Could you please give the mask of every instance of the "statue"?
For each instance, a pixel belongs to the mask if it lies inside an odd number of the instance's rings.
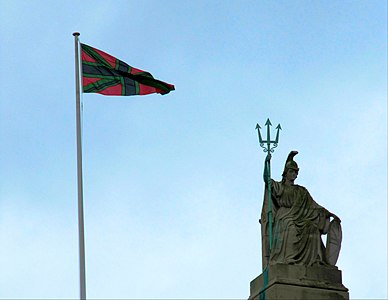
[[[342,283],[342,272],[335,265],[338,258],[342,240],[341,220],[337,216],[315,202],[306,188],[295,183],[299,170],[298,164],[293,160],[298,151],[291,151],[286,161],[281,182],[274,181],[271,177],[271,154],[278,145],[281,127],[278,123],[275,138],[271,138],[271,123],[268,118],[265,124],[267,131],[266,140],[262,137],[259,124],[255,125],[258,132],[259,145],[267,155],[265,161],[264,174],[265,190],[263,206],[261,214],[262,257],[263,271],[260,275],[250,282],[250,293],[249,300],[268,299],[349,299],[349,291]],[[322,240],[322,235],[327,234],[326,246]]]
[[[282,176],[282,180],[278,182],[270,178],[270,169],[271,151],[268,152],[265,163],[264,174],[264,180],[266,188],[261,216],[262,248],[262,260],[264,269],[270,264],[289,264],[313,266],[314,265],[335,266],[338,258],[342,240],[341,221],[337,216],[315,202],[306,188],[294,183],[298,175],[299,169],[297,164],[293,158],[299,152],[295,151],[291,151],[287,158]],[[326,246],[323,244],[321,236],[327,233],[327,241]]]

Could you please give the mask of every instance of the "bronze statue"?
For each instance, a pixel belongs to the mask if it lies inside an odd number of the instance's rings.
[[[263,269],[269,264],[277,264],[320,265],[334,266],[337,262],[342,240],[341,221],[337,216],[315,202],[306,188],[294,183],[298,175],[299,169],[297,164],[293,159],[298,152],[296,151],[291,151],[287,159],[282,176],[282,180],[279,182],[269,179],[267,167],[271,159],[271,155],[268,151],[264,171],[264,180],[266,188],[261,216],[262,246],[262,255]],[[270,248],[269,222],[268,217],[269,208],[268,201],[272,201],[273,233],[272,243]],[[323,243],[321,237],[324,234],[328,234],[326,246]],[[268,199],[267,189],[270,183],[271,195],[272,199]]]

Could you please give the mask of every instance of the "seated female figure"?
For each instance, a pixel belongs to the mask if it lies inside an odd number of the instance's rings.
[[[337,216],[315,202],[306,188],[294,183],[298,175],[299,169],[297,164],[292,158],[299,152],[293,151],[288,156],[282,177],[282,181],[278,182],[268,178],[268,171],[267,166],[271,158],[271,154],[267,155],[264,173],[264,180],[266,185],[266,189],[261,217],[262,235],[263,259],[263,269],[268,263],[273,264],[279,263],[292,264],[313,265],[317,264],[324,265],[335,265],[338,258],[342,236],[340,223],[340,219]],[[271,189],[273,225],[273,231],[272,250],[269,249],[269,223],[268,192],[269,184]],[[322,242],[321,235],[329,233],[327,247]],[[329,218],[333,218],[332,222]]]

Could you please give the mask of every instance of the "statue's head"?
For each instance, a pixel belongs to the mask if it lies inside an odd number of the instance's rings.
[[[293,159],[293,157],[299,152],[295,151],[291,151],[288,156],[286,162],[282,176],[284,180],[287,175],[287,174],[289,170],[293,170],[296,175],[295,177],[295,179],[297,175],[299,171],[299,169],[297,164]]]

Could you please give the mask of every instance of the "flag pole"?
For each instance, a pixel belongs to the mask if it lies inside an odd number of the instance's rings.
[[[75,42],[75,66],[76,88],[76,124],[77,146],[77,170],[78,192],[78,218],[79,240],[79,257],[80,279],[80,300],[86,300],[85,259],[85,253],[84,230],[84,223],[83,200],[83,192],[82,169],[82,151],[81,128],[81,115],[80,92],[80,71],[79,48],[79,38],[80,33],[74,32],[73,34]]]

